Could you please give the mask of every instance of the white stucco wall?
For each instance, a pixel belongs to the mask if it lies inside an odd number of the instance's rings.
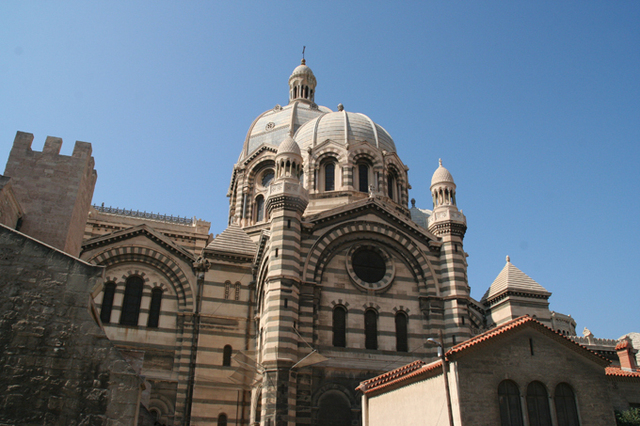
[[[390,392],[369,398],[367,410],[362,411],[367,418],[363,419],[363,426],[386,426],[393,424],[407,426],[449,426],[447,407],[442,374],[401,388]]]

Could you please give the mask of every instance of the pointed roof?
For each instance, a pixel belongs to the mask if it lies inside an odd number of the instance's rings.
[[[206,251],[212,251],[229,255],[236,255],[252,257],[255,255],[257,249],[256,245],[246,233],[246,232],[237,225],[232,223],[205,248]]]
[[[546,289],[511,263],[509,256],[506,257],[507,263],[484,295],[481,300],[483,302],[501,295],[509,291],[532,294],[547,297],[551,295]]]

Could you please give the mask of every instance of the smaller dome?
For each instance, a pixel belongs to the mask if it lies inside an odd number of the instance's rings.
[[[447,182],[450,183],[454,183],[454,180],[450,172],[446,168],[442,166],[442,162],[440,158],[439,162],[439,166],[434,173],[431,182],[431,186],[432,186],[438,183],[443,183]]]
[[[278,156],[288,154],[293,154],[297,156],[301,157],[301,151],[299,146],[291,136],[287,136],[283,142],[279,145],[277,153]]]
[[[327,140],[331,140],[346,147],[351,144],[365,141],[374,147],[389,152],[396,152],[396,147],[389,133],[381,126],[375,123],[367,116],[363,114],[349,112],[339,105],[339,110],[335,112],[330,112],[307,122],[297,130],[294,136],[303,151]]]
[[[312,81],[314,86],[316,82],[316,81],[315,77],[311,69],[307,66],[306,65],[306,61],[303,59],[300,65],[295,68],[289,78],[289,81],[298,76],[302,76],[302,75],[306,76],[309,80],[311,83]]]

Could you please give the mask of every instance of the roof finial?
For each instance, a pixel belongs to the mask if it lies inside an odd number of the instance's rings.
[[[442,166],[442,161],[443,160],[439,159],[439,166]]]
[[[507,263],[510,263],[510,256],[508,255],[507,254],[506,259]]]
[[[304,57],[306,46],[303,46],[302,57],[301,64],[304,65],[306,64],[305,58]]]
[[[344,109],[344,107],[342,103],[339,103],[337,107],[338,111],[343,111]]]

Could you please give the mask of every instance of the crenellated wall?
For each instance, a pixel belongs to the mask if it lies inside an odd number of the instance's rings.
[[[98,173],[94,169],[91,144],[86,142],[76,142],[72,156],[59,155],[63,139],[48,136],[42,152],[33,151],[31,148],[34,137],[31,133],[17,132],[4,174],[10,177],[16,199],[25,212],[20,230],[30,236],[75,256],[79,255],[88,213]]]

